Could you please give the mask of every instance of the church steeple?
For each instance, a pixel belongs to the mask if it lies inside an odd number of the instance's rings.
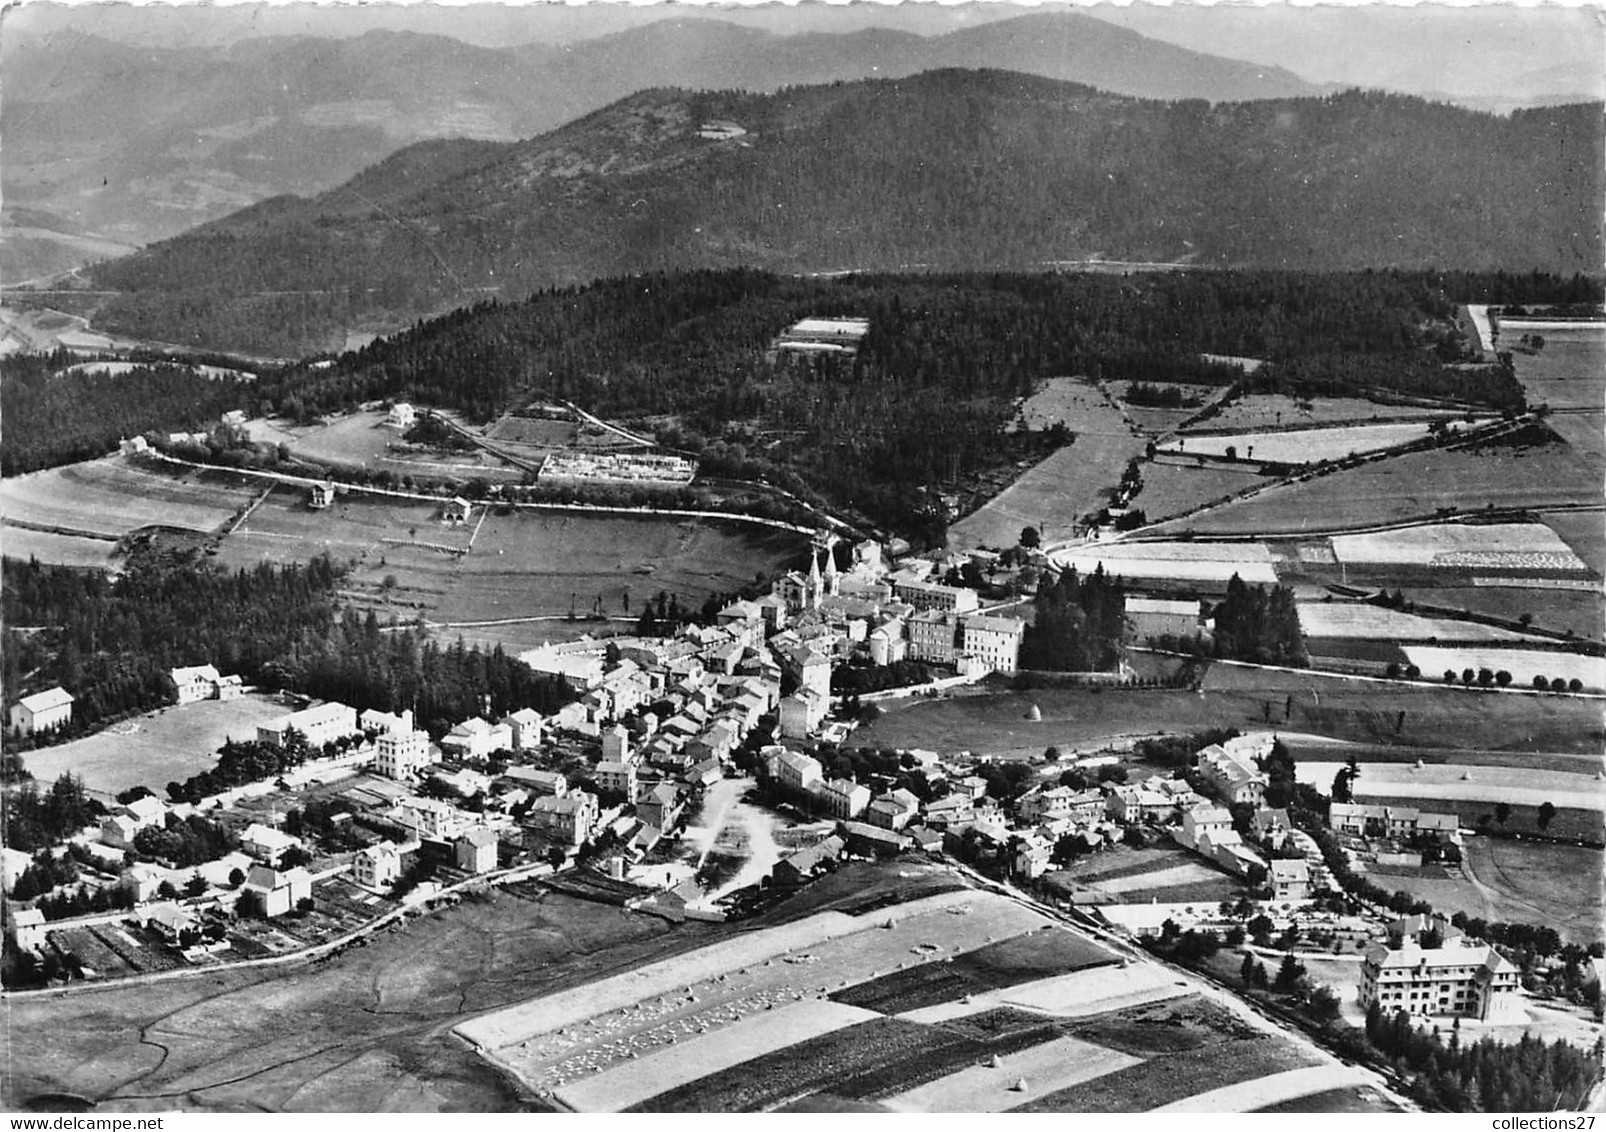
[[[805,589],[805,604],[812,609],[817,609],[822,595],[822,580],[816,548],[811,547],[810,568]]]
[[[834,540],[829,540],[824,548],[825,562],[825,568],[823,578],[827,593],[831,596],[837,596],[839,591],[840,577],[834,554],[833,544]]]

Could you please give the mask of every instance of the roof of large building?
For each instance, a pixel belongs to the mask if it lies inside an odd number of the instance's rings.
[[[23,698],[18,702],[29,711],[35,713],[70,704],[74,701],[74,697],[59,686],[54,688],[39,692]]]
[[[1004,633],[1017,636],[1023,635],[1025,630],[1025,621],[1009,617],[999,617],[980,614],[973,614],[963,618],[963,627],[968,631],[978,631]]]

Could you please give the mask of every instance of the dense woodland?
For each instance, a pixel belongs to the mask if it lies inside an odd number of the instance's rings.
[[[569,698],[561,681],[541,676],[502,652],[435,644],[420,627],[382,633],[377,617],[335,613],[335,588],[341,572],[324,556],[305,565],[271,566],[231,572],[181,556],[139,550],[115,581],[98,571],[5,559],[0,611],[5,627],[3,666],[5,701],[59,684],[76,696],[73,720],[51,742],[90,732],[112,719],[172,702],[170,667],[210,663],[251,683],[384,710],[414,708],[421,722],[439,734],[463,718],[486,711],[504,712],[525,706],[551,711]],[[7,748],[26,748],[31,739],[17,737]]]
[[[1113,670],[1120,661],[1125,627],[1123,594],[1118,584],[1103,572],[1102,564],[1084,579],[1075,569],[1063,572],[1054,583],[1041,582],[1034,600],[1036,618],[1026,629],[1019,660],[1022,669],[1083,672]]]
[[[1597,270],[1601,262],[1602,119],[1598,105],[1523,110],[1502,118],[1392,94],[1350,92],[1318,98],[1229,103],[1141,101],[1015,73],[947,70],[897,80],[786,88],[772,95],[647,90],[541,137],[444,159],[409,161],[407,150],[314,199],[278,197],[91,271],[95,288],[122,292],[103,309],[105,326],[146,337],[292,356],[339,343],[350,327],[394,325],[493,293],[514,299],[543,287],[663,268],[751,265],[779,271],[1025,269],[1101,256],[1127,261],[1336,270],[1386,265]],[[708,143],[688,125],[713,118],[739,121],[749,132],[740,144]]]
[[[519,303],[481,302],[374,343],[324,370],[299,369],[265,377],[256,389],[259,404],[302,420],[383,396],[454,407],[482,420],[537,400],[568,399],[604,416],[635,422],[672,447],[710,458],[726,475],[759,478],[853,510],[890,529],[928,538],[941,526],[927,492],[1008,462],[1041,457],[1061,438],[1002,431],[1018,400],[1046,376],[1065,373],[1154,383],[1235,381],[1239,370],[1201,361],[1201,353],[1269,358],[1274,380],[1304,383],[1306,359],[1340,359],[1342,367],[1321,361],[1323,386],[1363,395],[1442,395],[1504,407],[1521,395],[1505,370],[1443,372],[1439,362],[1467,350],[1455,306],[1463,290],[1514,290],[1536,301],[1599,293],[1594,281],[1531,275],[1512,281],[1417,271],[1321,275],[1285,272],[1204,272],[1137,275],[855,276],[827,281],[734,269],[647,275],[543,292]],[[870,331],[855,359],[803,362],[772,358],[768,350],[782,328],[809,314],[851,314],[870,319]]]
[[[103,372],[60,373],[75,360],[63,350],[53,355],[11,355],[5,359],[4,380],[0,382],[0,417],[11,423],[0,437],[0,474],[7,476],[97,457],[116,451],[120,440],[150,431],[189,431],[214,426],[223,412],[255,405],[252,382],[233,377],[207,377],[184,365],[154,364],[117,375]]]

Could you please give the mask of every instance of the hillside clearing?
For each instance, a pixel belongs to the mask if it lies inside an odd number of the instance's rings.
[[[1315,463],[1394,448],[1426,438],[1430,434],[1427,423],[1399,423],[1333,427],[1298,430],[1217,434],[1189,433],[1165,442],[1160,451],[1208,455],[1248,462],[1267,462],[1293,465]]]
[[[66,532],[80,532],[117,537],[146,526],[162,526],[200,532],[213,532],[261,492],[246,486],[234,486],[194,473],[174,477],[150,470],[125,457],[113,456],[0,480],[0,516]]]

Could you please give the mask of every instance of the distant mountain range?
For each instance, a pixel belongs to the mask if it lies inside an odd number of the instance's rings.
[[[579,42],[494,49],[412,32],[376,31],[352,38],[272,37],[241,40],[226,47],[161,47],[58,32],[19,47],[11,36],[4,57],[6,87],[0,117],[7,155],[0,175],[10,232],[0,251],[0,272],[8,282],[51,274],[85,261],[84,236],[129,245],[147,244],[279,193],[314,193],[340,183],[404,145],[434,137],[510,141],[542,133],[640,90],[658,87],[769,92],[781,87],[874,77],[897,78],[940,67],[1007,68],[1139,97],[1217,101],[1291,97],[1321,90],[1285,70],[1189,51],[1077,12],[1027,15],[935,36],[880,30],[783,36],[708,18],[667,20]]]
[[[273,352],[338,346],[349,329],[385,329],[490,295],[515,298],[537,288],[650,269],[750,265],[782,271],[1033,268],[1086,258],[1323,269],[1404,266],[1592,271],[1602,264],[1602,113],[1599,104],[1524,111],[1505,119],[1401,96],[1361,93],[1216,105],[1146,101],[1009,72],[943,70],[907,78],[787,88],[773,95],[647,90],[527,142],[429,142],[402,150],[338,188],[308,199],[279,196],[90,273],[97,287],[120,292],[99,314],[104,326],[143,336]]]

